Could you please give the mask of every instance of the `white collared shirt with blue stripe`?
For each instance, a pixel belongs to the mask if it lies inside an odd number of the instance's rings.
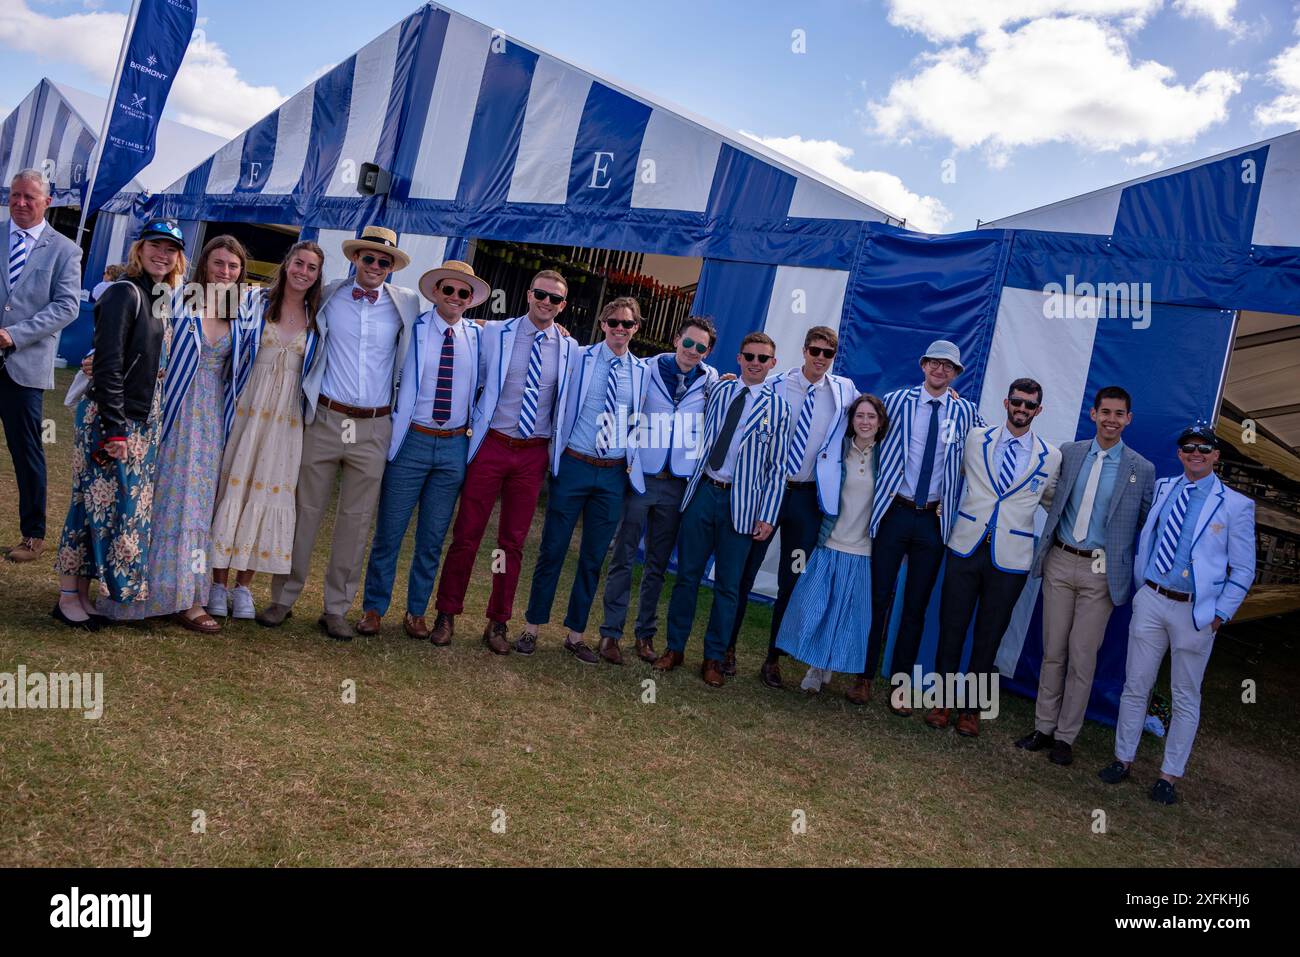
[[[607,344],[603,342],[593,352],[594,357],[587,387],[568,442],[568,447],[583,454],[609,459],[623,458],[626,454],[626,442],[617,434],[604,454],[598,454],[595,445],[600,428],[611,365],[615,357]],[[616,416],[621,409],[620,421],[630,422],[631,391],[631,364],[635,360],[630,351],[621,356],[616,395]]]

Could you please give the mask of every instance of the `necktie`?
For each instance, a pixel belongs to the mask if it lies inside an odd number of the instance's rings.
[[[1072,529],[1071,534],[1076,544],[1082,543],[1087,537],[1104,460],[1104,456],[1099,452],[1093,452],[1094,461],[1087,479],[1082,500]]]
[[[449,327],[445,333],[438,370],[438,375],[434,399],[432,416],[434,421],[441,425],[445,424],[451,414],[454,376],[454,358],[455,354],[454,329]]]
[[[611,363],[608,371],[603,410],[596,443],[596,452],[602,456],[608,451],[613,437],[616,433],[618,379],[623,359],[617,356]]]
[[[748,389],[742,386],[737,392],[730,405],[720,433],[712,449],[707,463],[709,467],[715,471],[719,470],[725,465],[728,450],[744,409]]]
[[[1167,574],[1172,568],[1191,492],[1195,486],[1189,483],[1184,485],[1175,501],[1167,518],[1157,548],[1156,569],[1159,574]]]
[[[677,383],[674,398],[674,403],[680,403],[687,390],[685,373],[676,372]]]
[[[355,302],[364,299],[373,304],[377,302],[378,290],[364,290],[359,287],[354,286],[352,293],[352,297]]]
[[[999,469],[997,482],[999,495],[1004,494],[1010,487],[1015,476],[1016,456],[1018,445],[1018,440],[1013,438],[1007,443]]]
[[[537,332],[531,348],[522,400],[519,427],[522,438],[530,438],[534,429],[538,408],[542,368],[542,345],[545,339],[545,332]]]
[[[14,287],[24,268],[27,258],[26,232],[20,230],[14,231],[9,259],[9,284],[11,289]]]
[[[796,427],[793,440],[788,454],[786,472],[791,475],[797,474],[801,469],[810,433],[816,398],[815,385],[808,385]]]
[[[914,500],[919,506],[928,502],[936,450],[939,427],[939,412],[941,401],[937,399],[932,399],[927,401],[930,408],[930,414],[923,456],[914,493]]]

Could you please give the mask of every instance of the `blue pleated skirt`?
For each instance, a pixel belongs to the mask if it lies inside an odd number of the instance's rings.
[[[778,634],[777,647],[809,666],[839,672],[858,674],[864,669],[871,619],[870,556],[850,554],[826,547],[818,547],[811,556],[793,591]]]

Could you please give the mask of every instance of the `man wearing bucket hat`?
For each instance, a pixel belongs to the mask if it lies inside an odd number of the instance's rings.
[[[953,395],[949,385],[963,370],[959,348],[949,340],[935,340],[918,360],[924,377],[922,384],[888,393],[882,397],[891,426],[878,455],[878,471],[870,528],[873,543],[872,568],[872,620],[863,672],[847,696],[855,703],[866,704],[879,666],[890,620],[896,583],[904,559],[908,560],[902,615],[888,674],[912,673],[924,629],[926,609],[940,569],[960,497],[966,436],[973,427],[986,425],[973,402]],[[900,716],[910,716],[911,710],[904,700],[891,701],[891,709]]]
[[[481,328],[476,322],[462,318],[464,312],[486,301],[491,288],[465,262],[450,260],[420,278],[420,293],[435,306],[417,319],[402,373],[364,590],[362,619],[355,628],[362,635],[377,634],[391,598],[399,550],[417,504],[419,515],[408,583],[404,632],[411,638],[426,640],[431,636],[424,617],[435,582],[442,549],[466,470],[472,404],[478,389]]]
[[[319,334],[315,351],[303,359],[304,439],[296,498],[296,527],[290,573],[272,579],[272,604],[257,616],[259,624],[278,627],[289,615],[308,578],[316,534],[324,518],[340,467],[342,472],[331,552],[324,582],[324,612],[318,623],[332,639],[350,640],[353,632],[345,617],[359,587],[366,540],[379,495],[393,428],[391,414],[394,394],[420,307],[417,292],[388,283],[390,273],[410,265],[410,257],[398,247],[396,233],[383,227],[366,227],[359,238],[343,242],[343,252],[355,267],[355,276],[326,285],[316,320]]]
[[[1235,614],[1254,580],[1256,557],[1254,502],[1224,485],[1213,471],[1219,459],[1219,444],[1211,424],[1200,421],[1182,430],[1176,443],[1183,474],[1156,482],[1153,503],[1141,531],[1133,566],[1134,592],[1124,686],[1117,718],[1114,761],[1098,773],[1105,783],[1117,784],[1128,778],[1138,748],[1152,690],[1167,651],[1169,655],[1173,707],[1160,775],[1148,794],[1152,800],[1166,805],[1176,803],[1175,781],[1183,776],[1199,722],[1202,680],[1219,628]]]

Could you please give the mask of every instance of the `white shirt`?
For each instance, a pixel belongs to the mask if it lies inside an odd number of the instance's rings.
[[[730,443],[722,468],[715,470],[707,466],[707,458],[711,455],[712,449],[703,450],[706,457],[706,474],[718,482],[732,482],[739,448],[745,431],[745,425],[758,395],[763,387],[763,383],[750,386],[742,386],[745,391],[745,403]],[[722,412],[722,421],[724,425],[731,404],[737,396],[733,395]]]
[[[6,261],[9,251],[13,246],[15,233],[20,231],[25,233],[28,252],[30,252],[43,233],[48,224],[44,219],[40,219],[35,226],[24,229],[18,226],[11,218],[9,222],[9,246],[6,250]]]
[[[495,411],[488,426],[514,438],[523,438],[519,425],[522,408],[522,401],[533,344],[539,331],[544,335],[541,353],[542,362],[536,414],[531,437],[551,437],[554,424],[554,405],[558,395],[561,337],[554,323],[541,331],[524,315],[517,323],[505,382],[500,391]]]
[[[805,482],[812,480],[818,454],[834,419],[834,396],[831,391],[829,377],[824,374],[814,388],[815,401],[808,439],[804,450],[803,459],[798,472],[790,477],[790,481]],[[792,411],[791,442],[800,417],[810,383],[802,373],[801,368],[795,368],[786,378],[786,396]]]
[[[914,416],[905,466],[905,471],[899,494],[906,498],[915,500],[915,491],[923,461],[931,414],[930,401],[936,399],[922,386]],[[941,498],[944,482],[944,421],[947,415],[950,394],[946,389],[942,396],[937,398],[940,404],[938,414],[938,431],[934,461],[930,481],[927,502],[935,502]]]
[[[411,421],[424,426],[439,429],[458,429],[467,426],[471,401],[472,371],[470,367],[469,336],[463,318],[453,326],[448,324],[435,309],[432,313],[425,336],[424,354],[421,358],[421,378]],[[432,415],[445,336],[448,329],[453,329],[454,359],[450,417],[443,424],[433,421]]]
[[[378,408],[391,404],[397,346],[402,329],[401,317],[394,303],[381,285],[374,305],[365,299],[353,300],[352,291],[359,286],[338,289],[323,309],[328,332],[325,343],[325,366],[320,393],[337,402],[362,408]]]

